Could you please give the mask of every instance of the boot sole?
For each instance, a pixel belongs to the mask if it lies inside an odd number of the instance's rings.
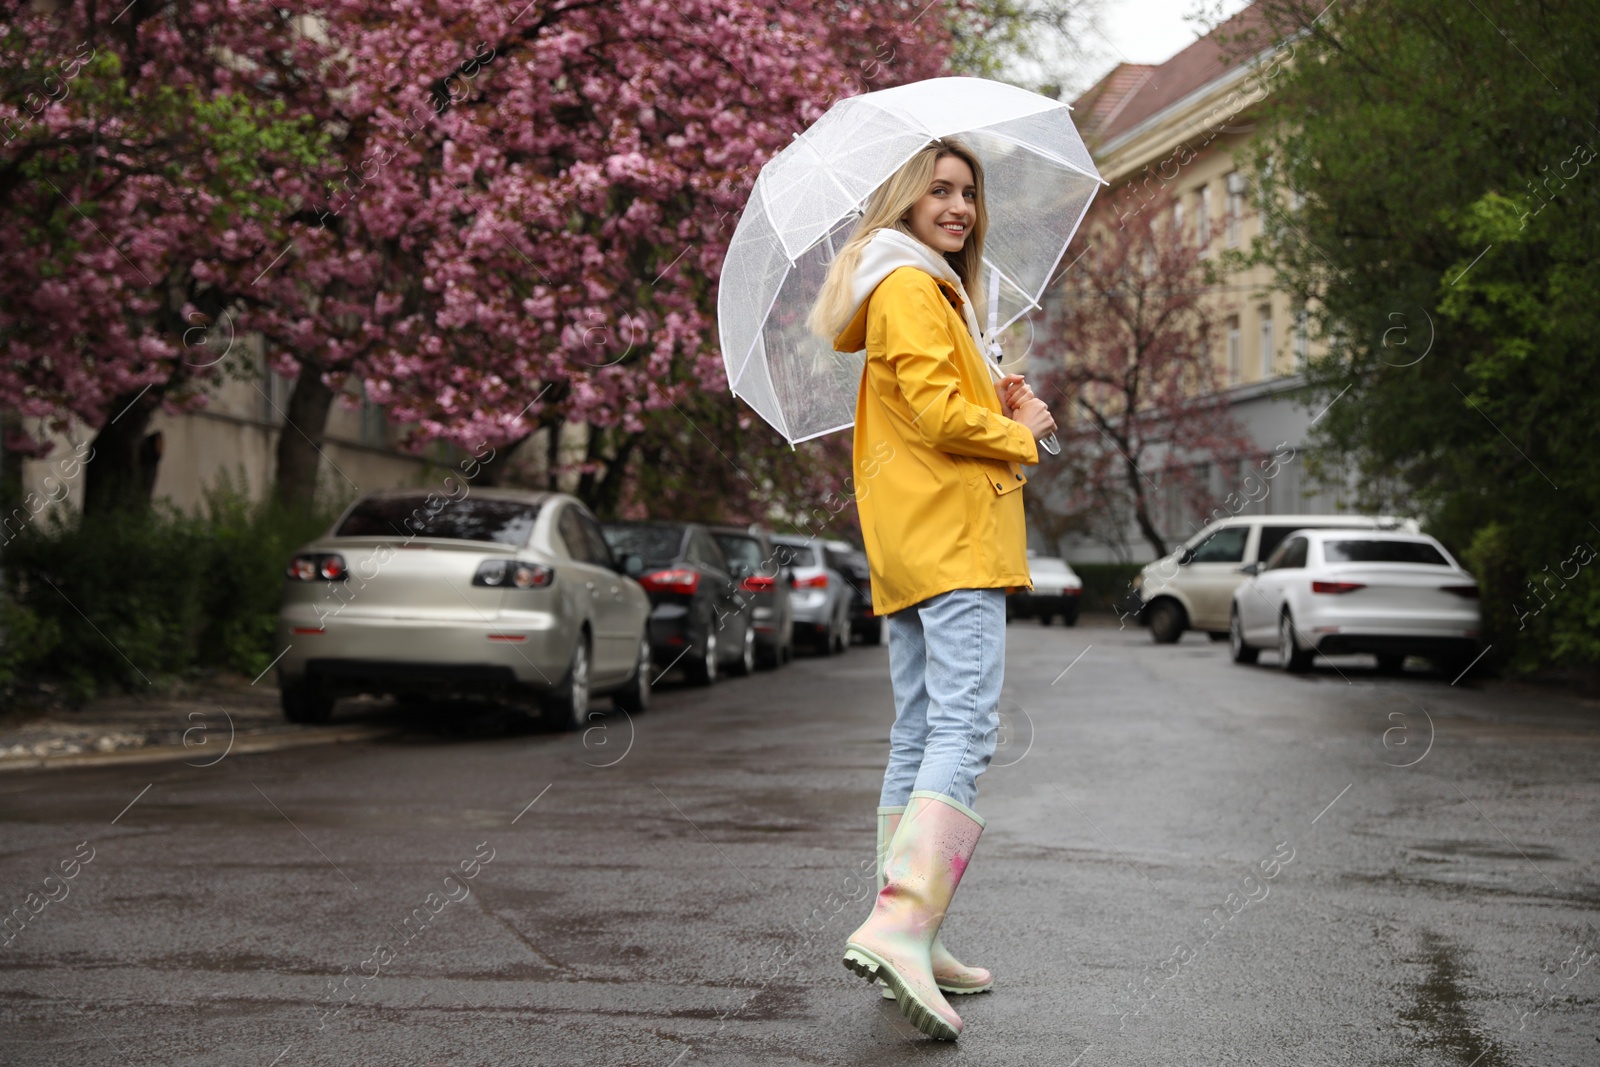
[[[993,981],[987,984],[975,987],[958,987],[938,985],[938,990],[947,995],[966,995],[984,993],[990,991],[993,987]],[[894,994],[881,979],[880,985],[884,999],[895,999]]]
[[[888,963],[868,950],[854,945],[848,945],[843,961],[845,967],[871,983],[881,979],[887,984],[902,1014],[922,1033],[937,1040],[955,1041],[959,1036],[960,1032],[922,1002]]]

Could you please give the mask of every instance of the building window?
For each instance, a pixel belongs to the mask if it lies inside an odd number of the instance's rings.
[[[384,447],[387,443],[387,422],[385,409],[371,401],[364,390],[359,410],[359,440],[362,445],[378,448]]]
[[[1236,384],[1240,381],[1242,369],[1242,342],[1239,318],[1231,315],[1227,321],[1227,373],[1229,385]]]
[[[256,392],[259,421],[272,426],[283,426],[294,379],[282,375],[268,367],[264,355],[258,357],[258,368],[261,380]]]
[[[1308,361],[1309,353],[1308,324],[1308,312],[1302,307],[1295,312],[1294,321],[1293,346],[1294,365],[1297,371],[1303,370]]]
[[[1175,244],[1182,244],[1184,216],[1182,200],[1175,198],[1172,204],[1171,221]]]
[[[1211,221],[1211,200],[1209,184],[1199,188],[1197,195],[1196,218],[1197,227],[1196,240],[1203,254],[1208,247],[1212,238]]]
[[[1259,310],[1260,324],[1259,332],[1261,377],[1265,379],[1273,377],[1274,371],[1274,343],[1272,314],[1270,306],[1263,305]]]
[[[1245,185],[1245,177],[1235,170],[1227,175],[1226,184],[1227,193],[1225,209],[1225,243],[1227,247],[1237,247],[1240,241],[1240,224],[1243,212]]]

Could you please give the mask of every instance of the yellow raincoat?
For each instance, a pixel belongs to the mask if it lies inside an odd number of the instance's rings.
[[[887,615],[952,589],[1005,587],[1008,591],[1032,586],[1027,561],[1021,466],[1039,462],[1033,435],[1019,423],[1003,416],[995,387],[960,310],[962,299],[955,287],[917,267],[903,266],[890,273],[872,292],[833,344],[837,351],[868,353],[857,401],[854,437],[857,503],[866,553],[870,563],[875,614]]]

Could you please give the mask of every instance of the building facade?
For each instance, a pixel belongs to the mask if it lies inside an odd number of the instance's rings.
[[[1248,171],[1262,102],[1293,57],[1293,43],[1271,40],[1256,5],[1251,5],[1161,65],[1121,64],[1074,102],[1075,117],[1108,187],[1101,192],[1119,222],[1140,211],[1168,211],[1177,231],[1206,259],[1249,250],[1272,212],[1286,220],[1296,205],[1267,203],[1253,190]],[[1348,494],[1307,476],[1308,441],[1317,412],[1308,409],[1300,371],[1314,353],[1304,310],[1272,286],[1271,269],[1257,266],[1227,272],[1203,297],[1214,365],[1235,419],[1258,447],[1253,455],[1221,458],[1205,471],[1216,506],[1196,514],[1173,492],[1160,502],[1158,524],[1169,542],[1182,542],[1218,515],[1328,513],[1342,510]],[[1154,551],[1131,524],[1122,539],[1072,537],[1055,546],[1035,546],[1084,562],[1149,560]],[[1247,500],[1238,490],[1247,472],[1263,457],[1292,451],[1295,460],[1280,465],[1263,498]]]

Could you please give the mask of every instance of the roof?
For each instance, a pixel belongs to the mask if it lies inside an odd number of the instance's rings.
[[[1085,139],[1101,144],[1128,130],[1199,89],[1237,68],[1244,61],[1263,51],[1272,35],[1262,4],[1254,2],[1163,63],[1155,66],[1123,63],[1072,103]]]

